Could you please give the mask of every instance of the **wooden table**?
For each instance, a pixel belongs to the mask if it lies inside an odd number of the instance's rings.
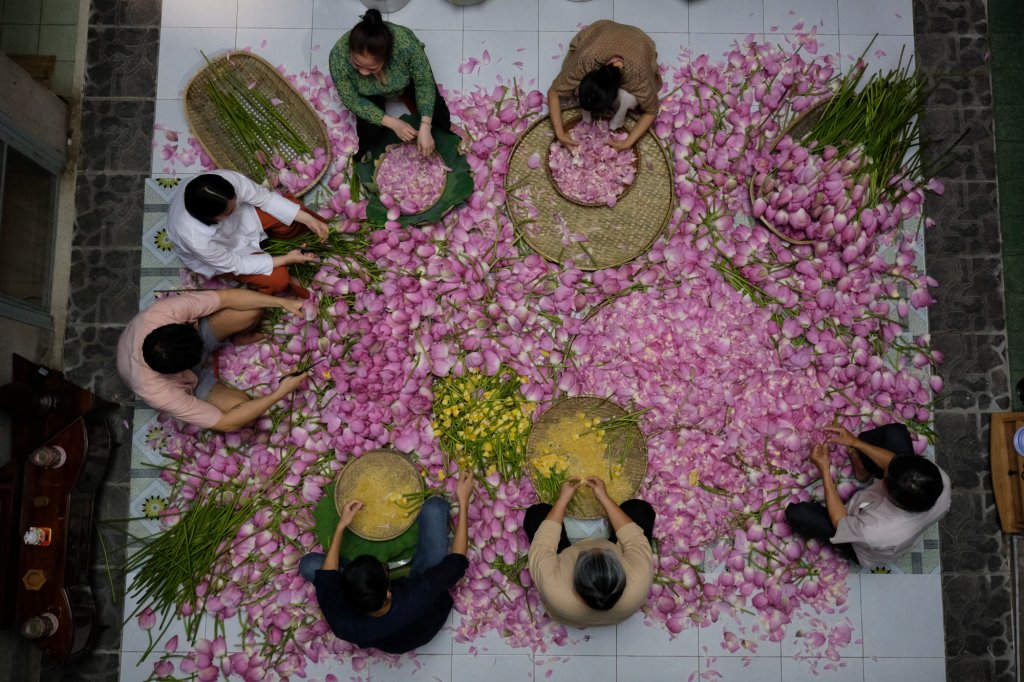
[[[25,408],[12,417],[12,460],[0,470],[0,553],[5,559],[0,565],[0,625],[19,627],[32,617],[48,613],[57,617],[58,627],[54,634],[33,640],[52,660],[62,665],[87,649],[96,613],[88,576],[93,534],[93,502],[106,470],[111,444],[109,427],[98,411],[107,404],[65,380],[59,372],[44,370],[15,355],[14,384],[3,388],[10,395],[22,397],[22,403],[8,401],[3,404],[7,410]],[[29,454],[41,445],[60,445],[68,456],[62,467],[45,468],[29,463]],[[26,546],[21,539],[29,527],[51,528],[52,536],[49,546]]]
[[[990,430],[990,458],[993,489],[1001,526],[1004,533],[1024,533],[1024,456],[1019,455],[1014,448],[1013,441],[1015,432],[1024,425],[1024,412],[996,413],[991,415]]]

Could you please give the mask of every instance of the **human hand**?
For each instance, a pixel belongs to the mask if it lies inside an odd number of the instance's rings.
[[[301,249],[292,249],[285,255],[286,265],[299,264],[319,261],[319,257],[314,254],[306,252]]]
[[[471,470],[465,469],[460,472],[456,492],[456,497],[459,503],[461,509],[465,509],[474,490],[474,476]]]
[[[435,151],[435,142],[429,125],[424,125],[421,128],[417,137],[417,146],[420,153],[423,157],[428,157]]]
[[[574,140],[570,137],[568,133],[563,132],[562,134],[558,135],[557,134],[557,138],[571,153],[575,153],[579,147],[579,143]]]
[[[813,447],[809,458],[823,476],[829,470],[830,462],[827,445],[823,444],[818,444]]]
[[[310,229],[319,239],[322,243],[327,238],[329,229],[326,223],[316,216],[303,210],[299,212],[296,219]]]
[[[609,143],[609,146],[613,149],[620,152],[630,149],[633,145],[629,143],[628,138],[621,140],[614,140]]]
[[[302,311],[303,300],[299,299],[286,299],[282,298],[280,301],[280,307],[287,311],[289,313],[296,316],[304,317],[304,313]]]
[[[822,429],[830,433],[827,437],[827,442],[834,443],[845,446],[855,446],[858,439],[846,428],[838,425],[824,426]]]
[[[591,476],[584,480],[584,484],[593,491],[596,498],[600,501],[602,501],[608,498],[605,481],[595,476]]]
[[[568,502],[572,497],[582,482],[578,477],[570,477],[563,482],[560,489],[559,497],[559,501],[563,501]]]
[[[408,142],[417,137],[417,131],[411,125],[397,118],[388,116],[381,121],[385,126],[389,128],[404,142]]]
[[[288,395],[297,389],[307,377],[308,372],[301,372],[301,373],[284,377],[280,382],[279,389],[284,395]]]
[[[359,510],[361,510],[364,506],[363,502],[356,500],[351,500],[342,507],[338,527],[341,528],[347,527],[352,521]]]

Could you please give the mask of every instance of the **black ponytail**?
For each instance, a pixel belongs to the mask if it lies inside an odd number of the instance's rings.
[[[587,74],[581,81],[578,89],[580,104],[582,108],[591,113],[600,113],[609,108],[616,98],[622,81],[622,72],[619,67],[608,64],[602,64]]]
[[[390,61],[393,47],[393,36],[385,24],[379,11],[375,9],[368,9],[358,24],[349,33],[349,49],[351,54],[368,54],[373,57],[380,59],[386,64]]]

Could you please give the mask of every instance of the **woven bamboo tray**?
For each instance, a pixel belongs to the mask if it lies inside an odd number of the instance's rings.
[[[605,432],[606,454],[610,466],[621,461],[623,465],[617,481],[610,481],[608,476],[603,477],[610,497],[618,504],[634,497],[645,479],[648,465],[648,454],[645,436],[639,428],[633,425],[629,425]],[[535,486],[537,473],[532,461],[547,454],[545,443],[550,442],[551,432],[562,420],[575,418],[578,413],[583,413],[587,419],[597,418],[603,421],[628,415],[627,411],[615,403],[605,398],[590,396],[562,398],[541,415],[531,430],[526,447],[526,467]],[[605,512],[590,489],[581,485],[575,494],[570,513],[573,518],[590,519],[604,518]],[[568,476],[577,475],[569,465]]]
[[[781,139],[788,135],[794,139],[802,139],[814,126],[821,117],[831,97],[830,96],[818,102],[798,116],[783,129],[771,144],[769,151],[773,151]],[[762,216],[757,219],[774,234],[781,239],[791,244],[798,245],[807,245],[816,243],[815,240],[799,240],[788,236]],[[760,195],[760,188],[755,186],[753,177],[748,184],[748,189],[752,205]]]
[[[526,160],[535,153],[545,160],[554,136],[549,117],[545,116],[532,124],[517,142],[511,154],[506,182],[508,214],[523,240],[535,251],[548,260],[561,263],[571,259],[580,269],[592,271],[621,265],[645,253],[659,236],[671,217],[674,204],[672,161],[651,132],[645,133],[635,146],[641,162],[634,182],[613,207],[579,205],[565,198],[553,187],[545,162],[542,168],[530,169]],[[564,110],[565,121],[570,122],[580,116],[580,109],[575,107]],[[627,129],[635,125],[635,119],[627,119]],[[531,215],[530,203],[536,208],[537,214]],[[574,237],[581,237],[586,241],[575,241]]]
[[[393,504],[387,501],[387,496],[394,493],[401,494],[421,492],[425,485],[415,465],[406,457],[393,450],[380,449],[369,451],[347,463],[338,476],[335,491],[335,503],[339,516],[345,503],[356,498],[356,492],[362,478],[368,476],[382,484],[379,497],[375,499],[360,499],[365,507],[357,513],[348,528],[357,535],[368,540],[380,541],[393,539],[406,531],[417,519],[416,513],[383,518],[375,523],[371,523],[372,515],[385,509],[393,510]]]
[[[331,144],[324,124],[312,107],[269,62],[249,52],[231,51],[213,58],[192,77],[185,89],[184,105],[187,122],[200,143],[218,168],[238,171],[250,177],[261,177],[264,172],[256,159],[250,157],[240,139],[221,121],[206,90],[212,75],[211,69],[230,65],[244,83],[252,83],[269,99],[277,98],[282,101],[277,107],[311,149],[322,147],[328,156],[322,171],[307,186],[296,194],[302,195],[318,183],[331,164]],[[281,146],[279,154],[288,161],[298,158],[297,152]]]
[[[547,171],[549,180],[553,189],[563,198],[575,204],[586,207],[606,205],[606,201],[602,200],[597,202],[591,203],[583,202],[573,198],[564,193],[555,181],[553,174],[551,170],[550,159],[551,151],[554,145],[554,140],[553,138],[545,156],[544,166]],[[640,145],[635,145],[633,149],[634,155],[634,161],[633,165],[637,174],[639,174],[641,157],[640,150]],[[563,124],[563,128],[567,134],[581,122],[583,118],[576,118],[571,121]],[[618,199],[621,200],[630,190],[634,183],[630,183],[629,185],[625,186]]]
[[[388,145],[383,154],[374,160],[373,184],[379,189],[379,184],[377,180],[381,164],[391,150],[403,144],[409,144],[411,143],[403,143]],[[445,190],[447,189],[450,173],[446,172],[444,178],[444,182],[441,187],[441,190],[436,199],[431,205],[422,207],[420,214],[430,210],[443,198]],[[435,150],[432,155],[440,158],[440,155]]]

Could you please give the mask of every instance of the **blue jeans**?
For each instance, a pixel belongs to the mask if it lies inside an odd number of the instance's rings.
[[[449,505],[443,497],[435,496],[427,499],[422,506],[418,519],[419,533],[416,549],[411,562],[410,577],[416,577],[437,564],[449,553],[448,532],[450,517]],[[303,556],[298,567],[299,574],[309,582],[314,582],[316,570],[321,570],[325,557],[323,553],[314,552]],[[347,562],[343,558],[341,562],[342,569]]]

